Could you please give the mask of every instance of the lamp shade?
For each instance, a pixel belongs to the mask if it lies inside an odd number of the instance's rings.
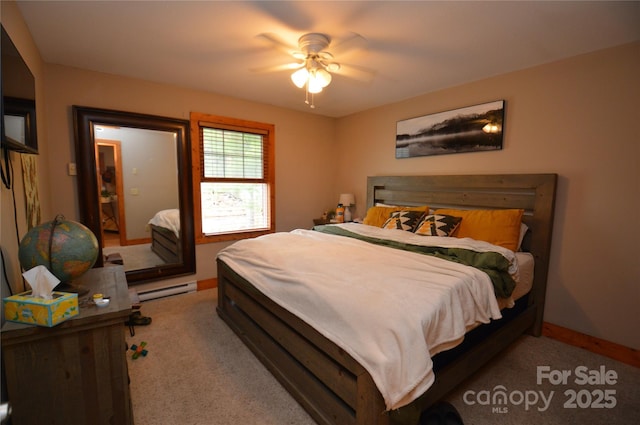
[[[320,68],[315,71],[315,77],[321,87],[325,87],[329,85],[332,80],[332,78],[331,74],[324,69]]]
[[[291,79],[297,87],[302,88],[306,85],[309,93],[317,93],[321,92],[323,88],[329,85],[332,79],[332,75],[316,63],[316,66],[306,66],[296,71],[291,75]]]
[[[349,206],[355,204],[355,198],[354,194],[350,194],[346,193],[348,194],[341,194],[339,200],[339,204],[341,204],[344,206]]]
[[[322,80],[318,79],[314,70],[309,74],[308,85],[307,89],[309,93],[319,93],[321,92],[323,88],[322,84]]]
[[[309,72],[306,68],[302,68],[294,72],[291,76],[291,78],[293,82],[297,87],[302,88],[306,83],[309,76]]]

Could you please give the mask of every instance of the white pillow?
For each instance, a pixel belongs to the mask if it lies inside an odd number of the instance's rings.
[[[521,251],[521,246],[524,238],[529,228],[528,227],[525,223],[521,223],[520,231],[519,236],[519,240],[517,248],[517,251]]]

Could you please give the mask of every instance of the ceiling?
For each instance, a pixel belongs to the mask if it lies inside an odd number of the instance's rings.
[[[170,84],[332,117],[338,117],[453,86],[601,49],[640,40],[640,1],[615,2],[609,1],[566,2],[544,1],[523,2],[395,1],[275,1],[31,1],[17,3],[45,62]],[[337,73],[329,87],[315,97],[316,109],[311,109],[304,103],[305,93],[293,85],[289,77],[290,71],[265,72],[258,69],[292,62],[292,58],[266,41],[260,34],[273,34],[295,48],[299,36],[309,32],[327,33],[333,40],[328,50],[357,33],[365,39],[364,43],[346,43],[352,48],[335,55],[335,61],[355,69],[374,71],[365,78],[353,78]]]

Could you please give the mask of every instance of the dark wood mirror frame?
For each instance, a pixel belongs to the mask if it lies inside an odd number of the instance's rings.
[[[127,280],[129,285],[195,273],[195,247],[193,217],[193,199],[191,171],[191,154],[189,121],[185,120],[135,113],[78,106],[73,105],[72,109],[75,135],[75,142],[77,173],[77,182],[81,222],[93,231],[98,239],[99,247],[99,256],[95,267],[103,266],[101,217],[95,149],[96,145],[93,128],[97,124],[174,132],[176,134],[177,150],[180,221],[180,240],[182,252],[182,263],[165,265],[149,268],[127,271]]]

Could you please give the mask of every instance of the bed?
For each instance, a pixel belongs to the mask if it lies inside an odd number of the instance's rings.
[[[180,239],[180,214],[178,209],[159,210],[148,223],[151,233],[151,250],[155,253],[167,264],[182,263],[182,255]]]
[[[443,350],[430,359],[435,378],[426,391],[413,397],[410,403],[391,409],[372,375],[363,362],[326,336],[326,332],[317,329],[269,297],[250,280],[229,266],[222,255],[218,257],[218,301],[217,312],[280,382],[319,424],[394,425],[418,425],[421,412],[438,401],[524,333],[540,336],[541,331],[553,221],[557,176],[553,174],[514,174],[508,175],[408,176],[374,176],[367,179],[367,209],[376,205],[413,206],[428,205],[430,209],[455,208],[460,210],[519,209],[525,211],[520,220],[528,227],[521,249],[530,253],[533,259],[533,277],[530,290],[516,301],[512,307],[500,310],[502,318],[474,327],[465,336],[460,344]],[[335,310],[337,316],[347,313]]]

